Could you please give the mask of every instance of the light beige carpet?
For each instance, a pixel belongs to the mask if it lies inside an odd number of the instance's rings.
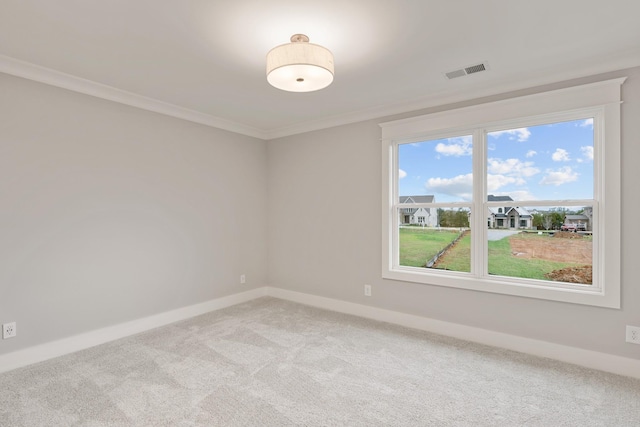
[[[548,360],[304,306],[272,298],[263,298],[69,355],[0,375],[0,426],[288,426],[293,425],[318,426],[640,426],[640,381]]]

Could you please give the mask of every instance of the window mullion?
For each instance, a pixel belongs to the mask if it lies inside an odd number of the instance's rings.
[[[486,222],[486,208],[485,204],[486,198],[486,132],[482,129],[476,129],[473,133],[473,206],[473,222],[471,226],[472,234],[472,273],[481,277],[487,275],[486,248],[487,231]]]
[[[398,208],[396,207],[399,198],[398,177],[398,143],[393,143],[390,148],[389,153],[391,160],[389,166],[391,174],[390,179],[391,183],[390,188],[389,201],[391,208],[390,210],[391,216],[389,225],[390,229],[387,233],[391,241],[391,249],[388,255],[388,262],[393,268],[397,268],[399,265],[399,239]]]

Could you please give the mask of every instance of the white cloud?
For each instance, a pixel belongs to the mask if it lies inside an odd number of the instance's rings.
[[[472,174],[468,174],[464,175],[460,175],[453,178],[431,178],[426,182],[425,186],[430,192],[439,193],[460,197],[465,200],[471,200],[472,194],[473,181]]]
[[[459,175],[453,178],[431,178],[424,184],[429,192],[438,193],[459,197],[464,200],[471,200],[472,196],[473,179],[471,174]],[[507,185],[521,183],[519,178],[498,174],[487,174],[487,190],[494,194],[500,194],[496,191]],[[518,190],[507,194],[522,194],[522,200],[526,199],[530,200],[534,198],[525,190]]]
[[[531,133],[527,128],[517,128],[519,129],[514,129],[492,132],[488,135],[495,138],[498,138],[505,134],[508,135],[510,140],[516,140],[520,142],[526,141],[530,137]]]
[[[558,162],[562,161],[566,162],[571,160],[569,154],[567,150],[561,148],[557,148],[555,152],[552,155],[552,160]]]
[[[407,175],[407,174],[404,170],[400,169],[399,170],[399,179],[402,179],[406,177]]]
[[[585,158],[592,161],[594,157],[594,150],[593,146],[584,146],[580,148],[580,149],[582,153]]]
[[[540,172],[540,170],[534,166],[534,162],[523,162],[518,159],[512,158],[504,160],[497,158],[488,158],[488,173],[503,174],[515,177],[521,180],[524,177],[530,177]]]
[[[498,190],[506,185],[518,183],[522,184],[517,178],[502,175],[487,174],[487,190],[492,193],[496,192]]]
[[[526,154],[526,157],[529,158],[534,156],[538,153],[537,152],[533,150],[529,150]]]
[[[533,162],[524,162],[518,159],[513,158],[504,160],[495,158],[489,158],[487,166],[488,178],[488,190],[494,192],[505,185],[512,184],[521,186],[526,184],[526,179],[539,173],[539,169],[535,167]]]
[[[580,123],[580,126],[583,127],[589,127],[593,128],[593,118],[588,118],[590,119],[586,119]]]
[[[450,142],[448,144],[442,143],[438,143],[436,146],[435,151],[445,156],[467,156],[472,154],[472,136],[466,136],[464,137],[450,138],[446,141]]]
[[[574,172],[571,167],[566,166],[556,170],[547,170],[546,174],[540,182],[540,184],[545,185],[553,185],[558,186],[567,183],[576,181],[578,178],[578,173]]]

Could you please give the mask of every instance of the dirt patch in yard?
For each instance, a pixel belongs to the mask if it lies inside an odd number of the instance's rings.
[[[553,261],[582,264],[582,266],[570,267],[555,270],[545,275],[548,279],[567,283],[592,284],[592,239],[588,236],[570,232],[556,232],[553,237],[527,234],[523,233],[509,237],[513,256],[525,258],[536,258]]]
[[[570,267],[552,271],[553,272],[544,275],[551,280],[569,283],[588,284],[592,284],[592,266],[585,265],[580,267]]]
[[[536,258],[553,261],[583,264],[592,264],[592,239],[576,233],[564,232],[558,232],[552,237],[544,235],[522,233],[509,237],[512,253],[515,256],[523,258]]]

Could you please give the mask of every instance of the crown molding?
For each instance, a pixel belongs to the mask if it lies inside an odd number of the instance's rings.
[[[212,127],[264,140],[270,140],[369,120],[390,119],[391,116],[464,102],[484,97],[493,96],[596,75],[640,66],[640,48],[616,53],[608,57],[574,65],[568,70],[550,69],[543,73],[537,72],[526,76],[522,75],[516,80],[506,81],[499,84],[484,85],[478,89],[454,90],[432,94],[398,103],[377,106],[344,114],[331,116],[294,125],[271,129],[260,129],[168,103],[37,65],[0,54],[0,72],[123,104]]]
[[[0,72],[80,93],[154,112],[223,130],[261,139],[267,139],[264,131],[248,126],[193,110],[130,92],[44,67],[3,55],[0,55]]]
[[[480,88],[434,93],[398,103],[378,106],[349,113],[306,122],[300,124],[264,131],[265,139],[269,140],[339,126],[370,120],[390,119],[391,116],[439,107],[446,107],[458,103],[473,101],[484,97],[495,96],[517,91],[532,89],[539,87],[577,79],[593,77],[601,74],[623,70],[640,66],[640,49],[633,49],[614,54],[607,58],[582,64],[574,64],[569,70],[550,69],[543,73],[532,73],[528,75],[522,75],[516,80],[503,82],[499,84],[484,85]]]

